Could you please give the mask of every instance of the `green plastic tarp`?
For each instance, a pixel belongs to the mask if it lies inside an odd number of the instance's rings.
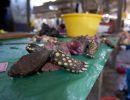
[[[83,73],[79,74],[76,74],[72,73],[62,70],[51,72],[46,72],[38,73],[28,77],[18,78],[13,78],[13,79],[7,75],[7,72],[0,73],[0,100],[85,100],[93,86],[96,80],[103,69],[104,65],[107,60],[112,49],[104,44],[101,44],[100,48],[98,50],[94,59],[91,59],[81,55],[73,56],[75,58],[83,61],[88,62],[89,66],[87,71]],[[14,64],[19,58],[27,53],[25,49],[25,45],[23,44],[20,45],[0,45],[0,62],[4,62],[5,61],[9,62],[9,65],[7,71],[8,71],[12,64]],[[30,40],[28,39],[14,39],[12,40],[8,40],[4,42],[25,42]]]

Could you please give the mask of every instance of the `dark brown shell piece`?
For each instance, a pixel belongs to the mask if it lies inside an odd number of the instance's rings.
[[[43,65],[47,62],[50,56],[50,52],[48,50],[44,49],[42,51],[38,52],[32,53],[25,55],[18,60],[10,69],[8,73],[8,75],[13,77],[18,76],[26,76],[30,74],[34,73],[40,70]]]

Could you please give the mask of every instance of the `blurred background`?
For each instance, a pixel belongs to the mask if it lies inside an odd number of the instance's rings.
[[[64,24],[63,20],[61,18],[63,14],[72,13],[96,13],[101,14],[104,18],[100,24],[98,29],[98,33],[104,33],[113,34],[118,33],[122,31],[127,31],[129,35],[130,29],[130,0],[0,0],[0,34],[6,32],[35,32],[33,33],[40,31],[43,23],[47,24],[51,27],[58,28],[60,24]],[[111,64],[113,59],[113,53],[110,57],[103,72],[102,73],[95,84],[91,92],[87,98],[87,100],[99,100],[96,98],[109,97],[117,97],[121,99],[119,100],[130,100],[125,98],[127,91],[128,93],[128,89],[127,85],[130,84],[130,83],[126,83],[126,66],[128,67],[130,63],[130,57],[129,46],[123,45],[120,49],[120,53],[118,53],[117,58],[116,65]],[[108,100],[106,99],[101,99],[104,100]],[[112,99],[110,100],[114,100],[116,99]]]
[[[1,24],[0,29],[3,29],[7,31],[29,31],[33,29],[35,27],[36,29],[41,27],[39,26],[44,22],[52,26],[57,27],[55,26],[64,22],[61,19],[61,15],[67,13],[78,12],[82,12],[101,13],[107,16],[108,13],[110,19],[114,21],[110,22],[112,23],[108,23],[114,25],[112,22],[117,21],[118,28],[120,26],[122,19],[124,22],[126,27],[130,26],[128,24],[128,22],[129,16],[126,18],[125,16],[126,14],[129,15],[130,7],[129,8],[130,1],[128,0],[85,0],[3,0],[5,1],[0,1],[1,6],[0,11],[0,18],[1,18],[0,22]],[[111,28],[112,33],[114,30],[115,32],[115,26]]]

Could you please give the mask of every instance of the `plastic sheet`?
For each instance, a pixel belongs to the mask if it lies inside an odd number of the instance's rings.
[[[0,73],[0,99],[5,100],[85,100],[93,86],[100,73],[103,69],[103,67],[108,58],[111,51],[111,48],[110,48],[104,44],[101,44],[100,48],[98,50],[94,59],[90,59],[84,56],[72,56],[75,58],[84,61],[88,62],[89,66],[88,70],[85,72],[80,74],[76,74],[72,73],[62,70],[51,72],[46,72],[38,74],[33,75],[28,77],[20,78],[15,78],[11,79],[7,74],[7,72],[5,73]],[[10,49],[10,45],[3,45],[1,46],[0,47],[0,62],[7,61],[9,62],[9,64],[8,68],[23,55],[27,53],[25,49],[25,45],[12,45],[15,46],[20,49]],[[20,40],[10,40],[8,41],[14,42],[19,41],[17,42],[23,41],[27,41],[26,39],[22,39]]]

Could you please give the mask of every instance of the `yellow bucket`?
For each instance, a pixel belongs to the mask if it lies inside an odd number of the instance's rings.
[[[63,19],[65,23],[67,31],[67,35],[70,37],[85,36],[85,35],[94,36],[96,33],[100,22],[102,18],[102,16],[97,14],[83,13],[79,14],[81,13],[74,13],[72,14],[66,14],[62,16]]]

